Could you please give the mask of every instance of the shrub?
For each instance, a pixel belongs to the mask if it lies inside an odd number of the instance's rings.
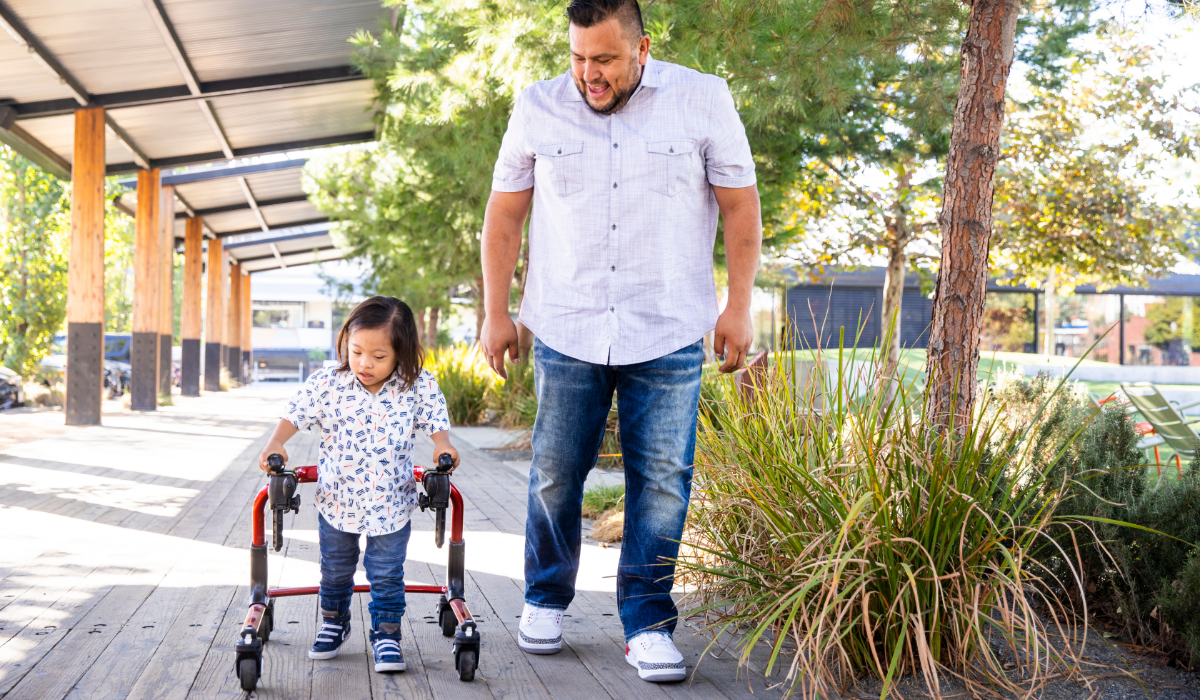
[[[1190,556],[1200,541],[1200,478],[1195,461],[1181,479],[1161,478],[1151,490],[1149,469],[1137,444],[1139,438],[1126,408],[1113,405],[1099,411],[1085,394],[1075,389],[1053,393],[1058,381],[1042,375],[1032,378],[1008,375],[997,380],[997,393],[1009,408],[1005,418],[1013,428],[1029,430],[1034,437],[1031,458],[1040,466],[1049,466],[1049,483],[1066,483],[1064,499],[1057,513],[1071,527],[1060,529],[1054,537],[1060,548],[1043,548],[1039,558],[1062,578],[1068,574],[1068,564],[1078,566],[1088,609],[1139,643],[1161,649],[1186,666],[1200,661],[1200,638],[1193,619],[1200,615],[1200,595],[1183,585]],[[1081,613],[1084,601],[1066,589]],[[1072,560],[1068,563],[1062,552],[1069,552]],[[1047,406],[1038,417],[1036,407]]]
[[[1029,435],[996,419],[1007,408],[994,397],[982,399],[974,420],[957,431],[939,428],[923,415],[924,395],[914,384],[897,393],[878,380],[857,396],[847,390],[852,364],[840,358],[833,377],[819,361],[801,384],[776,362],[749,399],[727,386],[704,390],[690,518],[679,562],[680,581],[693,586],[689,610],[714,638],[736,631],[743,663],[760,642],[771,646],[766,672],[785,662],[789,681],[802,681],[806,696],[834,696],[864,672],[882,679],[886,695],[899,675],[920,671],[932,690],[939,688],[939,674],[950,674],[966,681],[973,694],[1029,690],[1054,672],[1073,675],[1077,668],[1070,643],[1064,648],[1059,636],[1074,640],[1073,619],[1054,595],[1073,579],[1054,580],[1032,556],[1058,521],[1054,513],[1062,498],[1060,485],[1049,480],[1049,468],[1029,458]]]
[[[447,402],[448,414],[453,425],[468,425],[477,423],[485,407],[485,398],[492,383],[492,372],[478,346],[462,344],[428,351],[424,367],[434,374]]]
[[[584,490],[582,516],[589,519],[595,519],[605,512],[614,509],[623,511],[624,505],[624,486],[610,485],[599,484]]]
[[[534,383],[533,363],[531,357],[522,362],[506,364],[508,380],[496,378],[487,394],[487,406],[496,412],[496,419],[502,426],[512,428],[531,428],[537,415],[537,399]]]

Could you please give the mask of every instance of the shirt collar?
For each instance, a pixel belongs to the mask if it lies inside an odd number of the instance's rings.
[[[643,88],[660,88],[659,75],[659,62],[649,56],[643,70],[639,85],[630,101],[640,93]],[[577,88],[569,68],[565,76],[566,78],[562,100],[568,102],[581,102],[584,98]]]

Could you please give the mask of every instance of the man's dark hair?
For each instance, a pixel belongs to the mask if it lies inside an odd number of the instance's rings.
[[[566,12],[570,23],[583,28],[590,28],[615,16],[624,28],[631,32],[636,39],[640,39],[645,33],[639,3],[635,0],[571,0]]]
[[[336,346],[339,363],[338,372],[350,372],[348,344],[350,335],[357,330],[370,329],[383,329],[388,332],[392,348],[396,355],[397,363],[393,373],[400,378],[403,392],[411,389],[421,372],[424,360],[424,352],[421,345],[413,313],[408,305],[394,297],[374,296],[360,303],[350,314],[339,331]]]

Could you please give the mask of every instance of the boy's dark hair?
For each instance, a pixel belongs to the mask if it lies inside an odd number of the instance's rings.
[[[580,27],[589,28],[615,16],[624,28],[632,33],[634,39],[639,39],[645,34],[641,11],[637,0],[571,0],[566,12],[570,23]]]
[[[407,304],[393,297],[375,296],[360,303],[349,315],[339,331],[336,346],[340,372],[351,371],[348,359],[348,344],[351,333],[365,329],[388,329],[392,347],[398,359],[394,373],[400,378],[403,390],[407,391],[414,385],[423,367],[424,355],[412,310]]]

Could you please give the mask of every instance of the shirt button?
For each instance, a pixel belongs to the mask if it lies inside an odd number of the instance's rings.
[[[611,228],[613,229],[611,230],[615,230],[617,227],[614,223]]]
[[[618,148],[618,144],[616,143],[613,144],[614,149]]]
[[[610,306],[610,312],[614,311],[615,310],[614,307]]]
[[[615,265],[611,267],[611,271],[615,271],[616,268]]]
[[[613,184],[613,187],[614,189],[618,187],[618,185],[615,181]]]

